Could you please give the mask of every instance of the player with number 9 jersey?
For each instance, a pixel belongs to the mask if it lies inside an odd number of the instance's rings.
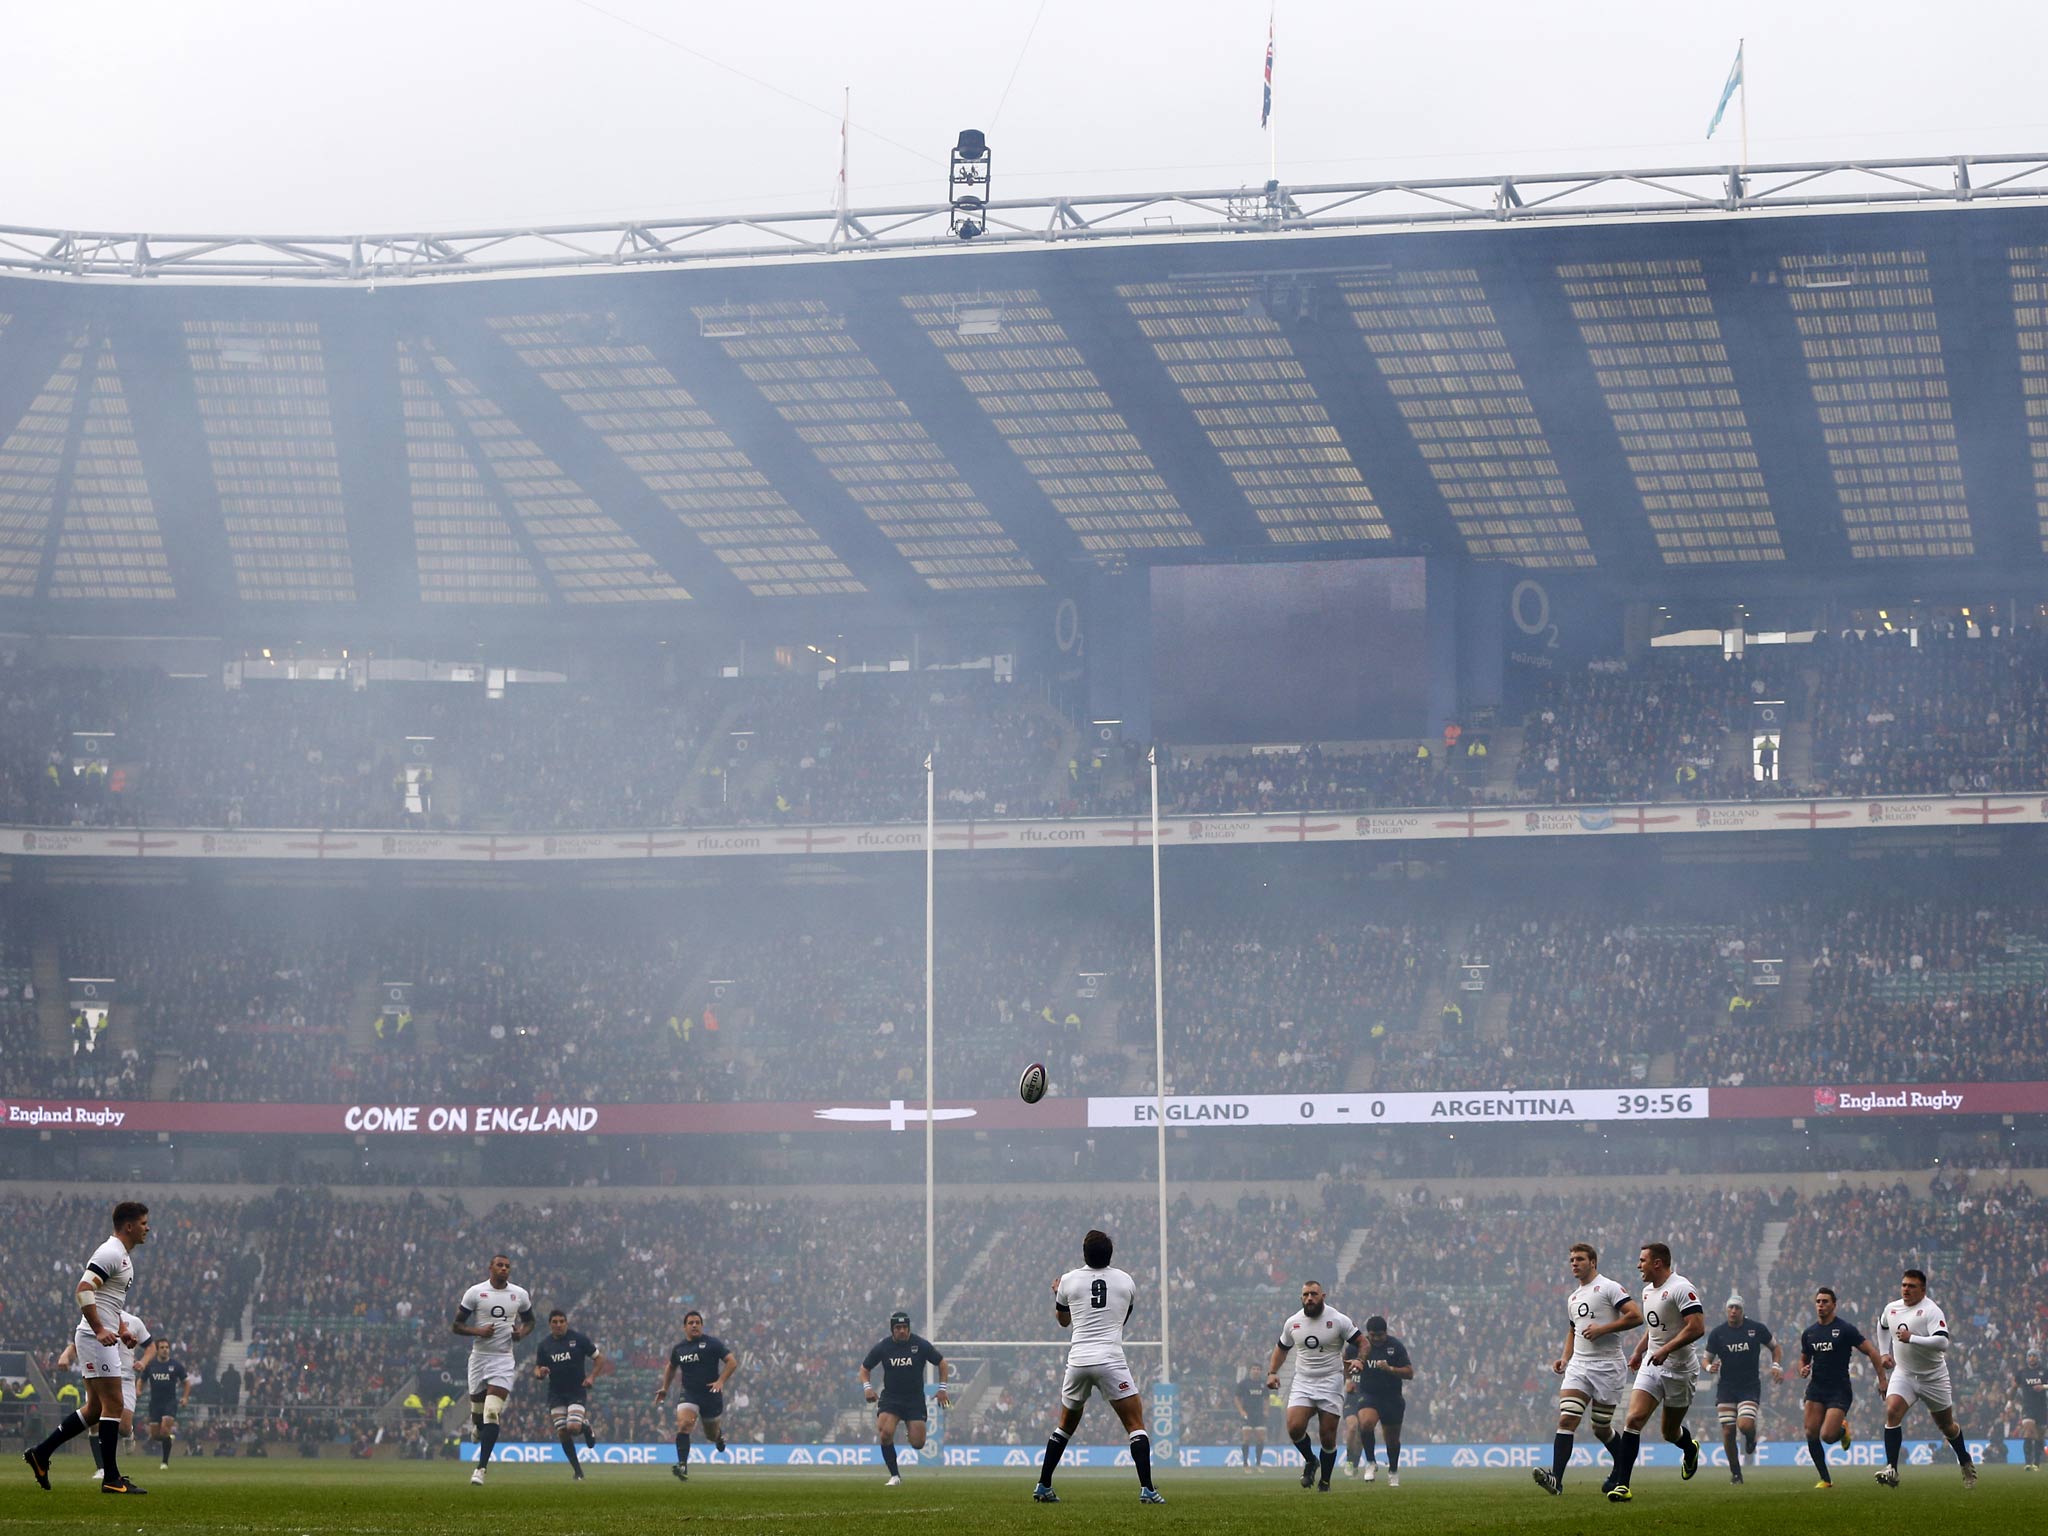
[[[1083,1267],[1067,1271],[1058,1282],[1057,1305],[1068,1310],[1072,1318],[1066,1380],[1061,1399],[1070,1406],[1081,1405],[1093,1389],[1111,1400],[1135,1394],[1136,1388],[1124,1353],[1124,1329],[1135,1307],[1136,1283],[1126,1271],[1112,1266],[1099,1269]]]
[[[1141,1503],[1164,1504],[1164,1498],[1153,1485],[1150,1458],[1151,1444],[1137,1387],[1125,1357],[1124,1330],[1135,1309],[1137,1287],[1130,1273],[1113,1266],[1114,1242],[1106,1232],[1093,1228],[1082,1239],[1083,1266],[1066,1272],[1055,1283],[1055,1316],[1060,1325],[1069,1329],[1071,1341],[1062,1389],[1059,1421],[1049,1436],[1033,1500],[1042,1503],[1059,1502],[1051,1482],[1071,1435],[1078,1429],[1088,1396],[1097,1390],[1108,1400],[1127,1434],[1131,1463],[1139,1481]]]

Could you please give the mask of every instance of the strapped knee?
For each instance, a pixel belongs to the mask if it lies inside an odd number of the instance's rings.
[[[1591,1421],[1596,1431],[1606,1432],[1610,1427],[1616,1414],[1616,1406],[1594,1403],[1591,1412]]]
[[[494,1425],[499,1422],[505,1399],[494,1395],[488,1395],[483,1406],[483,1418],[485,1423]]]
[[[1734,1426],[1737,1418],[1736,1405],[1723,1403],[1717,1405],[1717,1414],[1720,1425],[1724,1431]]]
[[[1587,1406],[1584,1401],[1575,1397],[1561,1397],[1556,1402],[1560,1419],[1571,1420],[1574,1428],[1579,1420],[1584,1414]]]

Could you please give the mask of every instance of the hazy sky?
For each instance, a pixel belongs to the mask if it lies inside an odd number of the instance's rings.
[[[996,153],[996,196],[1230,186],[1265,180],[1268,148],[1257,119],[1268,0],[771,0],[719,5],[662,0],[110,0],[95,4],[0,1],[0,224],[127,230],[340,233],[829,206],[838,159],[840,90],[853,89],[852,195],[855,205],[944,199],[943,155],[961,126],[983,126]],[[1723,3],[1281,0],[1276,70],[1279,175],[1292,183],[1489,172],[1728,163],[1739,152],[1735,111],[1710,146],[1703,132],[1740,36],[1748,37],[1752,160],[2015,151],[2048,147],[2048,105],[2037,80],[2048,36],[2043,6],[1990,0],[1727,0]]]

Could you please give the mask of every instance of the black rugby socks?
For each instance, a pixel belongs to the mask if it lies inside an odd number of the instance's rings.
[[[1148,1490],[1152,1488],[1152,1477],[1149,1434],[1141,1429],[1130,1433],[1128,1443],[1137,1477],[1141,1487]]]
[[[1615,1486],[1626,1486],[1640,1451],[1640,1437],[1639,1432],[1624,1430],[1616,1439],[1613,1449],[1614,1462],[1612,1481]]]
[[[57,1449],[63,1444],[85,1432],[88,1427],[79,1410],[72,1410],[64,1416],[54,1430],[34,1448],[37,1459],[47,1464]]]
[[[1040,1486],[1049,1486],[1068,1442],[1068,1435],[1056,1427],[1049,1436],[1041,1467]]]

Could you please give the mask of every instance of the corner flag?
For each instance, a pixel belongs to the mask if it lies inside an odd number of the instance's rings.
[[[1744,46],[1739,42],[1737,54],[1710,122],[1706,137],[1711,139],[1720,124],[1726,108],[1736,91],[1744,87]]]

